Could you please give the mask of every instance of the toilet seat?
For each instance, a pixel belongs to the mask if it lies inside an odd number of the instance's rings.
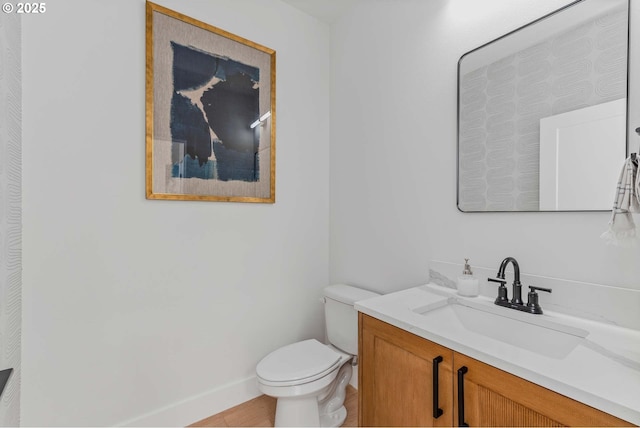
[[[325,345],[314,339],[310,339],[285,346],[272,352],[261,360],[256,367],[256,373],[260,383],[269,386],[293,386],[312,382],[325,376],[340,367],[346,356]]]

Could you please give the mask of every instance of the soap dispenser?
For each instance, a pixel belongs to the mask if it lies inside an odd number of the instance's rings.
[[[473,276],[471,269],[468,263],[469,259],[465,259],[464,269],[461,276],[459,276],[457,282],[457,286],[458,294],[462,296],[473,297],[478,296],[479,292],[479,280]]]

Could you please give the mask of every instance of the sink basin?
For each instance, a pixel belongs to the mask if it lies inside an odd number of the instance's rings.
[[[487,337],[555,359],[563,359],[588,335],[588,331],[554,322],[543,316],[524,313],[520,313],[514,310],[496,306],[476,304],[466,301],[453,299],[444,306],[413,310],[437,325],[448,325],[452,327],[462,328],[477,334]]]

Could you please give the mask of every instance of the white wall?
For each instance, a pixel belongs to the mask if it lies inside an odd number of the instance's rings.
[[[335,24],[332,34],[331,177],[331,280],[366,285],[378,291],[390,291],[424,283],[428,278],[429,260],[463,263],[463,257],[471,258],[471,265],[496,268],[505,256],[514,256],[519,260],[522,271],[526,273],[640,289],[640,249],[627,250],[606,246],[599,236],[606,228],[610,213],[460,213],[456,207],[456,64],[462,54],[566,4],[569,0],[485,0],[481,2],[474,0],[367,0]],[[630,102],[638,104],[638,96],[634,93]],[[637,143],[635,134],[629,137]]]
[[[163,0],[158,3],[277,50],[277,184],[275,205],[255,204],[148,201],[144,199],[145,109],[145,3],[141,0],[66,0],[49,4],[45,15],[23,18],[23,145],[24,271],[22,424],[26,426],[143,424],[184,425],[258,394],[253,377],[256,362],[274,348],[306,337],[324,338],[320,289],[328,283],[329,135],[329,28],[278,0]]]

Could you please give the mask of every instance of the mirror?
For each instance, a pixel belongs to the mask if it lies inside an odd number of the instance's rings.
[[[458,210],[465,212],[504,211],[611,211],[617,181],[627,152],[628,0],[580,0],[465,54],[458,61]]]

